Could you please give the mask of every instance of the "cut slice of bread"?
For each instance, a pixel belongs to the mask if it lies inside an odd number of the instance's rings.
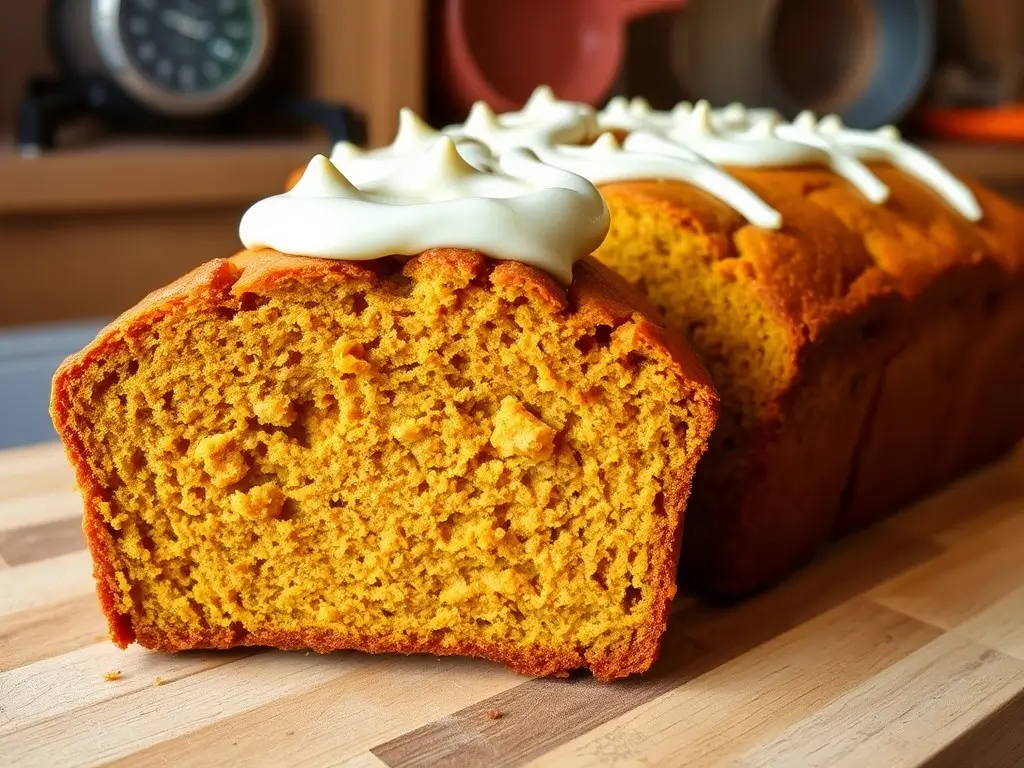
[[[299,649],[478,655],[523,673],[548,676],[586,667],[603,680],[644,671],[654,662],[673,596],[681,526],[692,475],[716,420],[716,397],[704,369],[687,347],[645,312],[642,301],[613,273],[590,259],[578,263],[568,292],[534,268],[455,250],[432,250],[411,259],[353,263],[291,257],[262,250],[208,263],[130,310],[62,366],[55,377],[51,413],[71,457],[86,504],[85,525],[101,601],[115,642],[166,650],[252,645]]]

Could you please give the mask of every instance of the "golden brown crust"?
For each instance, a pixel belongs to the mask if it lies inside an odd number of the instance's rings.
[[[756,284],[765,303],[783,325],[789,329],[797,346],[820,336],[829,325],[850,314],[873,297],[894,289],[873,266],[862,242],[832,217],[815,215],[816,211],[800,201],[797,178],[785,174],[776,180],[744,179],[784,216],[786,228],[777,232],[749,226],[734,210],[697,189],[680,184],[664,182],[634,182],[603,185],[601,191],[606,198],[627,197],[661,209],[682,228],[701,236],[719,269],[741,274]]]
[[[784,229],[775,232],[750,226],[730,207],[693,187],[670,182],[627,182],[602,185],[602,195],[638,198],[665,209],[683,227],[704,236],[717,262],[737,261],[733,269],[742,270],[760,286],[766,303],[801,342],[819,339],[828,328],[859,311],[874,300],[895,293],[911,299],[922,293],[941,275],[955,267],[972,267],[989,260],[1011,274],[1024,271],[1024,226],[1016,206],[978,184],[970,184],[984,210],[984,219],[975,225],[947,207],[933,192],[896,169],[880,166],[871,168],[892,190],[886,205],[869,204],[841,178],[826,169],[729,169],[783,215]]]
[[[124,648],[133,641],[157,650],[230,647],[239,645],[313,649],[322,652],[344,649],[384,652],[474,655],[497,661],[524,675],[561,675],[581,667],[590,668],[598,679],[611,679],[646,670],[655,661],[674,593],[684,511],[698,455],[692,456],[683,474],[668,481],[665,503],[680,522],[674,529],[664,528],[661,541],[652,544],[671,553],[662,572],[656,576],[654,611],[631,649],[618,656],[587,658],[585,654],[523,653],[514,649],[483,645],[444,646],[430,638],[356,637],[323,631],[233,633],[228,630],[169,637],[145,627],[133,626],[130,617],[117,611],[113,537],[99,510],[109,497],[91,472],[84,448],[72,420],[71,383],[93,364],[105,358],[125,337],[144,334],[153,323],[169,314],[238,299],[249,293],[271,293],[292,281],[374,281],[400,267],[395,259],[356,263],[289,256],[272,251],[245,252],[204,264],[174,283],[151,294],[100,332],[89,346],[66,360],[55,373],[51,405],[52,418],[76,473],[85,504],[84,529],[93,561],[98,596],[114,642]],[[676,373],[680,385],[704,408],[708,421],[695,427],[702,430],[705,445],[717,411],[717,400],[708,374],[694,353],[659,321],[635,308],[647,303],[610,270],[590,259],[577,263],[572,286],[567,293],[544,272],[517,262],[495,263],[479,254],[455,249],[433,249],[407,261],[401,271],[414,280],[419,273],[451,275],[453,279],[510,288],[571,321],[583,336],[599,325],[634,324],[633,338],[643,352],[663,358]]]

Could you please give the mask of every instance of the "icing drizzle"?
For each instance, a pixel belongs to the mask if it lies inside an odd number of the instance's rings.
[[[748,109],[737,103],[713,110],[705,100],[693,105],[683,102],[671,111],[654,110],[643,100],[613,101],[597,116],[601,128],[652,134],[687,148],[719,165],[743,167],[781,167],[814,164],[824,165],[848,181],[871,202],[880,204],[888,201],[889,189],[867,166],[864,161],[883,161],[891,164],[928,186],[960,214],[972,222],[982,219],[981,209],[971,190],[930,155],[903,141],[896,127],[886,126],[873,132],[846,128],[838,116],[830,115],[818,121],[812,112],[802,112],[793,122],[785,122],[776,111],[768,109]]]
[[[756,226],[781,227],[781,218],[750,190],[728,174],[724,167],[790,167],[821,164],[848,181],[871,202],[885,204],[890,190],[865,162],[886,161],[928,186],[964,217],[975,222],[982,218],[981,208],[968,188],[928,154],[902,140],[897,130],[890,125],[873,132],[847,129],[836,115],[826,116],[819,121],[808,111],[789,123],[772,109],[749,109],[738,103],[713,110],[707,102],[681,103],[669,111],[654,110],[643,98],[614,97],[602,111],[591,114],[588,106],[555,100],[549,89],[538,89],[523,112],[497,115],[479,103],[465,124],[445,130],[477,139],[499,154],[513,146],[528,146],[548,163],[579,173],[598,184],[616,180],[670,179],[693,183],[733,207]],[[567,145],[584,143],[596,124],[598,131],[628,134],[621,146],[606,143],[587,152]]]
[[[644,179],[660,179],[688,183],[730,204],[756,226],[772,229],[782,227],[782,216],[741,182],[704,157],[682,145],[665,139],[651,132],[631,133],[621,145],[612,133],[604,133],[590,146],[565,146],[537,149],[537,156],[548,164],[576,173],[597,184]]]

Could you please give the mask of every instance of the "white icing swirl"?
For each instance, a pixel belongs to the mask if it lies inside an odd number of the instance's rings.
[[[621,146],[611,133],[604,134],[590,146],[568,146],[537,149],[537,155],[544,162],[578,174],[597,184],[644,179],[654,179],[683,182],[696,187],[727,203],[752,223],[763,228],[778,229],[782,224],[782,216],[742,183],[713,163],[684,146],[665,139],[649,130],[630,133]]]
[[[819,123],[811,112],[804,112],[791,123],[783,122],[779,113],[769,109],[748,109],[738,103],[714,111],[703,101],[693,105],[683,102],[670,112],[653,110],[644,100],[613,100],[597,117],[602,128],[652,132],[689,149],[718,164],[742,167],[769,167],[820,164],[847,180],[871,202],[881,204],[888,200],[890,190],[862,161],[886,161],[928,186],[968,220],[977,221],[982,218],[982,211],[971,191],[931,156],[903,141],[895,127],[887,126],[873,132],[847,129],[836,115],[825,116]]]
[[[705,100],[697,103],[690,114],[675,121],[674,125],[664,133],[664,138],[689,149],[716,164],[752,167],[790,166],[812,164],[827,164],[829,160],[828,154],[819,148],[801,143],[783,139],[777,136],[775,130],[778,123],[776,117],[768,117],[731,130],[717,127],[713,122],[711,108]]]
[[[572,280],[572,264],[598,248],[609,227],[608,209],[596,188],[582,177],[545,164],[527,149],[514,149],[502,155],[492,170],[481,170],[468,163],[450,137],[440,137],[424,151],[405,153],[400,165],[385,157],[379,169],[366,171],[363,182],[353,183],[324,156],[315,156],[298,182],[289,192],[259,201],[244,214],[240,226],[240,239],[248,249],[271,248],[288,254],[347,260],[368,260],[393,255],[411,256],[433,247],[453,247],[476,250],[496,259],[521,261],[547,271],[566,285]]]
[[[597,120],[600,130],[605,132],[609,131],[628,132],[644,130],[659,130],[671,128],[679,115],[687,113],[692,106],[687,102],[681,102],[672,112],[653,110],[647,100],[639,96],[629,100],[622,96],[616,96],[609,100],[604,109],[597,113]]]
[[[804,165],[823,165],[847,180],[873,203],[885,203],[890,191],[856,156],[836,141],[820,133],[804,118],[793,123],[784,123],[773,110],[745,110],[741,105],[732,105],[716,112],[711,110],[707,102],[699,102],[687,116],[677,119],[676,124],[664,134],[672,142],[686,146],[715,163],[740,167],[790,167]]]
[[[855,187],[871,202],[881,204],[887,202],[890,192],[888,187],[853,154],[841,147],[817,130],[813,114],[803,113],[792,124],[780,124],[775,128],[776,134],[782,138],[816,147],[825,152],[829,159],[828,165],[833,172],[849,181]]]
[[[678,103],[671,111],[654,110],[647,100],[637,96],[628,100],[620,95],[611,99],[603,110],[597,113],[598,124],[601,131],[618,131],[622,132],[670,130],[690,119],[695,105],[686,101]],[[746,131],[754,123],[769,120],[781,121],[781,115],[773,109],[750,109],[738,103],[732,103],[723,108],[710,110],[710,119],[717,128],[724,130]]]
[[[733,102],[722,108],[712,110],[712,119],[717,128],[724,130],[744,130],[757,123],[764,121],[773,121],[777,123],[782,121],[782,115],[774,109],[768,108],[749,108],[737,102]],[[678,117],[682,117],[679,111],[673,110]],[[687,105],[688,109],[692,111],[693,105]]]
[[[542,86],[535,90],[521,111],[504,113],[499,116],[485,102],[479,101],[474,104],[465,123],[446,127],[442,133],[455,137],[475,140],[486,144],[493,152],[498,153],[521,147],[532,149],[567,144],[580,144],[590,141],[598,135],[596,112],[586,104],[556,100],[550,88]]]
[[[733,207],[757,226],[777,226],[777,214],[737,181],[725,179],[725,171],[713,175],[707,164],[740,167],[790,167],[821,164],[846,180],[874,204],[886,203],[891,191],[863,161],[886,161],[928,186],[964,217],[977,222],[983,214],[972,192],[932,157],[903,141],[891,125],[874,132],[847,130],[836,115],[817,121],[809,112],[788,123],[772,109],[749,109],[737,103],[713,110],[705,100],[693,105],[683,102],[670,111],[653,110],[645,99],[615,97],[595,116],[599,130],[625,132],[630,135],[622,148],[578,152],[562,145],[580,142],[563,138],[558,130],[583,114],[583,105],[556,101],[548,89],[533,97],[543,104],[530,121],[521,117],[531,111],[496,116],[484,105],[478,103],[465,126],[451,126],[448,130],[477,139],[499,154],[514,146],[529,146],[545,161],[580,173],[598,184],[616,180],[680,180],[700,187]],[[659,155],[665,160],[660,164],[653,159]]]
[[[437,143],[442,134],[428,125],[413,111],[403,107],[399,112],[399,125],[397,133],[391,144],[373,150],[365,150],[349,142],[339,142],[334,145],[330,157],[331,162],[353,183],[358,185],[381,176],[389,176],[397,173],[412,160],[418,158],[426,150]],[[464,136],[452,136],[458,152],[470,165],[482,170],[492,169],[495,160],[489,148],[482,143]]]
[[[893,126],[886,126],[873,132],[845,128],[837,116],[832,115],[822,119],[817,126],[818,132],[837,144],[845,151],[859,159],[884,161],[896,167],[929,187],[969,221],[976,222],[983,218],[983,212],[976,198],[969,188],[958,179],[933,157],[916,147],[902,141],[899,131]],[[803,119],[805,123],[810,124],[811,117]]]

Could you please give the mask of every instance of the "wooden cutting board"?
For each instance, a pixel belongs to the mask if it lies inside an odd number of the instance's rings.
[[[821,766],[1007,766],[1024,764],[1024,451],[855,538],[845,541],[784,585],[735,607],[713,608],[681,596],[657,668],[643,677],[602,685],[590,679],[530,680],[483,661],[338,653],[330,656],[264,651],[164,655],[133,648],[124,653],[108,642],[94,596],[70,471],[57,445],[0,452],[0,765],[80,765],[467,766],[714,765]]]

